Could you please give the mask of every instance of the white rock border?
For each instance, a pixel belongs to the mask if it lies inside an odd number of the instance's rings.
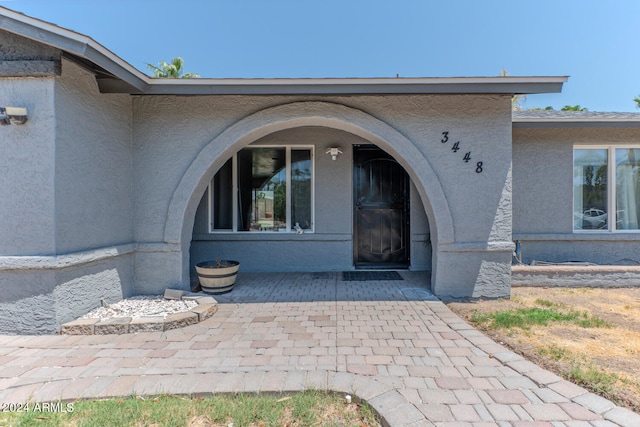
[[[179,328],[198,323],[212,316],[217,310],[217,302],[212,296],[201,296],[180,290],[166,289],[164,299],[194,300],[198,304],[188,311],[169,314],[165,317],[161,316],[143,316],[135,318],[129,317],[114,317],[104,320],[97,318],[80,318],[62,325],[60,334],[69,335],[95,335],[122,334],[143,332],[164,331]]]

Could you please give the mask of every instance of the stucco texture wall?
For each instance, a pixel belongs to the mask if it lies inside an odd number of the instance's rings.
[[[37,268],[36,264],[19,268],[0,269],[0,288],[2,292],[0,299],[0,334],[51,334],[56,332],[63,323],[71,321],[93,309],[100,306],[102,298],[110,304],[132,295],[132,254],[126,254],[121,256],[107,257],[89,262],[75,262],[71,260],[71,266],[65,267],[62,262],[55,266]]]
[[[361,135],[367,135],[367,123],[378,127],[370,140],[395,157],[410,174],[425,205],[432,241],[437,241],[440,253],[434,257],[444,268],[437,280],[453,294],[470,294],[483,287],[486,280],[475,280],[486,272],[492,277],[501,276],[491,294],[506,294],[509,284],[509,273],[499,266],[510,261],[511,239],[511,133],[509,97],[480,95],[435,96],[278,97],[263,96],[177,97],[136,97],[134,104],[134,227],[136,240],[152,244],[164,242],[164,251],[180,250],[183,262],[182,276],[171,280],[183,283],[188,279],[188,251],[196,210],[208,182],[215,172],[232,153],[262,137],[269,124],[270,111],[274,111],[273,120],[284,124],[271,126],[274,131],[326,122],[327,126]],[[443,270],[465,271],[451,282]],[[442,144],[443,132],[448,132],[449,142]],[[353,117],[340,121],[340,112]],[[485,264],[487,251],[491,252],[489,265]],[[458,141],[460,149],[456,152],[451,148]],[[465,153],[470,155],[470,162],[463,161]],[[180,249],[167,247],[179,243]],[[177,255],[166,252],[167,259]],[[396,145],[390,141],[407,141]],[[431,191],[433,200],[425,196]],[[159,250],[154,256],[161,257]]]
[[[29,118],[28,124],[4,126],[1,128],[2,150],[0,157],[0,255],[12,256],[50,254],[55,252],[54,212],[55,208],[54,192],[55,156],[55,127],[53,95],[54,91],[54,78],[9,78],[0,80],[0,100],[8,105],[28,108]]]
[[[320,101],[355,108],[381,120],[403,133],[416,144],[439,176],[447,177],[440,182],[455,208],[451,212],[455,222],[467,216],[467,209],[490,205],[498,206],[511,160],[510,144],[511,134],[510,110],[506,109],[508,97],[473,95],[447,96],[411,96],[324,97]],[[140,201],[135,208],[135,234],[138,241],[161,241],[164,235],[164,210],[169,205],[171,193],[197,154],[220,133],[241,118],[269,107],[300,101],[309,102],[318,98],[300,97],[249,97],[231,96],[209,97],[142,97],[134,100],[134,164],[135,199]],[[494,211],[490,215],[476,214],[476,222],[483,220],[489,231],[471,224],[455,228],[455,241],[486,241],[494,221]],[[493,230],[492,239],[504,239],[507,225]],[[498,169],[502,175],[502,180],[484,179],[487,171],[495,173]],[[444,131],[450,132],[450,144],[440,144]],[[484,175],[475,173],[477,161],[483,161]],[[463,154],[471,150],[471,163],[463,163]],[[460,140],[461,150],[453,154],[451,145]],[[406,159],[398,158],[400,164],[407,165]],[[176,111],[187,112],[176,117]],[[489,200],[483,197],[492,194]]]
[[[60,60],[61,53],[60,50],[54,48],[0,29],[0,59],[3,60]]]
[[[0,158],[0,256],[15,256],[53,253],[55,249],[54,218],[55,203],[54,198],[54,143],[55,133],[54,76],[25,78],[17,76],[28,74],[31,70],[29,63],[41,60],[60,62],[60,51],[16,35],[0,30],[0,59],[5,66],[5,74],[0,77],[0,106],[26,107],[29,115],[29,124],[2,126],[0,136],[2,147]]]
[[[55,93],[56,123],[56,167],[55,171],[56,205],[56,249],[59,254],[131,242],[133,238],[132,217],[132,164],[131,133],[132,127],[131,98],[127,95],[100,94],[94,77],[72,62],[63,61],[63,75],[57,81]]]
[[[27,77],[0,79],[0,97],[12,105],[28,107],[29,119],[25,125],[3,126],[3,154],[0,161],[0,234],[0,333],[53,333],[63,324],[98,306],[101,299],[112,302],[133,293],[133,268],[132,193],[131,104],[128,95],[99,95],[94,76],[73,63],[63,60],[61,76],[41,78]]]
[[[640,128],[623,129],[614,127],[602,128],[593,127],[577,128],[562,128],[514,128],[513,135],[513,238],[521,241],[521,246],[523,262],[542,261],[560,262],[581,261],[603,264],[617,263],[622,260],[640,262],[640,234],[631,232],[573,232],[573,148],[575,144],[621,144],[640,143]]]

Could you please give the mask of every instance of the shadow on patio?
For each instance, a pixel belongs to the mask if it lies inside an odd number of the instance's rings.
[[[392,280],[372,280],[376,276],[370,276],[365,280],[351,280],[342,272],[277,273],[239,273],[234,289],[229,293],[213,296],[220,304],[231,303],[297,302],[361,301],[408,301],[439,300],[430,292],[430,271],[398,271],[399,277]]]

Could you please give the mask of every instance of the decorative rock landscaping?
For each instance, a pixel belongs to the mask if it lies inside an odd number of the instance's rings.
[[[125,307],[114,309],[115,305],[102,307],[77,320],[63,324],[59,333],[69,335],[94,335],[121,334],[170,330],[198,323],[212,316],[217,310],[217,302],[213,297],[200,294],[193,294],[179,290],[167,289],[164,297],[157,297],[153,302],[148,298],[142,298],[125,300]],[[186,302],[181,306],[177,305],[176,302]],[[176,311],[182,308],[187,311]],[[126,312],[129,316],[121,315]],[[162,308],[166,303],[166,308]]]

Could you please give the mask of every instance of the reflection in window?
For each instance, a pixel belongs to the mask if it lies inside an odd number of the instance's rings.
[[[277,231],[286,227],[286,152],[284,148],[251,148],[241,150],[238,155],[239,220],[238,225],[238,231]]]
[[[233,186],[232,163],[230,158],[216,174],[214,178],[212,190],[214,212],[213,213],[213,228],[217,230],[232,230],[233,226],[233,206],[232,201],[233,197]]]
[[[574,226],[574,230],[589,229],[607,229],[608,225],[607,219],[608,215],[607,174],[607,149],[575,149],[574,154]]]
[[[629,148],[615,149],[616,163],[616,229],[633,230],[638,230],[639,217],[640,213],[640,182],[639,178],[640,172],[640,149]]]
[[[640,147],[621,147],[610,146],[605,148],[593,148],[583,147],[574,149],[574,230],[608,230],[612,231],[623,230],[640,231]]]
[[[292,231],[298,223],[303,230],[312,230],[312,211],[313,189],[312,180],[312,153],[310,148],[288,147],[250,147],[241,150],[217,172],[211,184],[212,198],[212,230],[241,231],[269,231],[274,232]],[[235,173],[233,167],[235,163]]]
[[[292,226],[298,225],[303,229],[311,229],[311,205],[312,201],[311,192],[312,188],[311,183],[311,152],[308,150],[291,150],[291,194]]]

